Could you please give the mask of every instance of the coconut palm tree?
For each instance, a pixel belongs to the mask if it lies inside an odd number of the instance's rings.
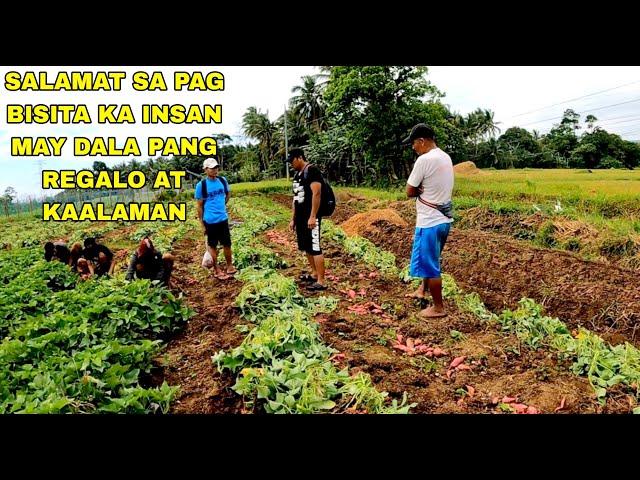
[[[260,160],[263,171],[267,171],[273,160],[278,143],[278,128],[275,122],[270,121],[267,113],[262,113],[254,106],[248,108],[243,117],[243,131],[247,136],[256,140],[259,142]]]
[[[482,127],[483,135],[487,135],[491,138],[495,138],[496,134],[501,132],[501,129],[497,125],[502,122],[495,122],[494,116],[494,112],[488,110],[484,110],[484,114],[482,120]]]
[[[325,107],[323,99],[323,92],[325,83],[318,82],[319,75],[302,76],[303,84],[300,86],[296,86],[292,89],[292,93],[298,94],[291,98],[290,103],[292,109],[299,118],[306,123],[308,129],[313,128],[317,133],[325,129],[327,125],[325,114]]]

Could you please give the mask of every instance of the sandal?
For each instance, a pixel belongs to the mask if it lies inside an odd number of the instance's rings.
[[[313,291],[322,291],[327,290],[328,287],[325,285],[319,284],[317,281],[312,284],[308,286],[307,287],[308,290]]]
[[[216,274],[214,274],[214,277],[219,280],[227,280],[231,277],[230,276],[223,272],[222,273]]]
[[[227,268],[226,274],[231,276],[237,273],[239,271],[233,267],[232,266],[232,271],[229,271]]]
[[[317,278],[315,278],[311,275],[307,273],[306,273],[299,276],[299,280],[300,280],[304,282],[317,282]]]

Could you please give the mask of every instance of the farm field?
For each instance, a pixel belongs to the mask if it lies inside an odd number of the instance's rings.
[[[235,263],[240,273],[232,280],[218,281],[200,266],[205,243],[192,211],[186,223],[43,223],[32,215],[19,215],[0,222],[0,412],[236,413],[640,413],[640,289],[637,278],[640,267],[640,171],[535,170],[483,171],[461,166],[456,175],[454,227],[442,256],[448,317],[425,322],[416,316],[424,301],[404,297],[414,288],[407,274],[416,211],[401,189],[336,188],[339,205],[333,217],[322,222],[329,290],[309,295],[298,280],[305,264],[289,229],[290,185],[285,180],[235,185],[230,204]],[[113,280],[80,282],[62,265],[42,261],[42,244],[49,239],[79,240],[94,235],[113,250],[119,263]],[[127,259],[141,238],[149,233],[160,250],[174,253],[176,264],[170,289],[155,287],[144,281],[123,282]]]

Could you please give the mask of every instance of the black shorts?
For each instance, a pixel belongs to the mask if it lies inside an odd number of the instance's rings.
[[[321,218],[316,219],[318,220],[315,229],[308,229],[308,218],[303,216],[295,222],[298,246],[300,250],[314,256],[323,254],[320,245]]]
[[[231,247],[231,240],[228,220],[224,221],[219,223],[211,224],[204,222],[206,228],[207,238],[208,245],[213,248],[217,247],[218,243],[225,247]]]

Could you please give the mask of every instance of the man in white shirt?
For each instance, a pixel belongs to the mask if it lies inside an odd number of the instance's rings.
[[[436,146],[434,130],[425,124],[417,124],[403,143],[412,145],[413,150],[419,155],[407,183],[407,196],[416,199],[416,226],[410,270],[411,276],[424,279],[418,291],[407,296],[423,298],[428,288],[433,300],[433,305],[421,311],[418,315],[424,318],[436,318],[446,316],[442,299],[442,285],[440,263],[440,257],[450,230],[450,225],[453,221],[452,193],[454,182],[454,173],[451,157]]]

